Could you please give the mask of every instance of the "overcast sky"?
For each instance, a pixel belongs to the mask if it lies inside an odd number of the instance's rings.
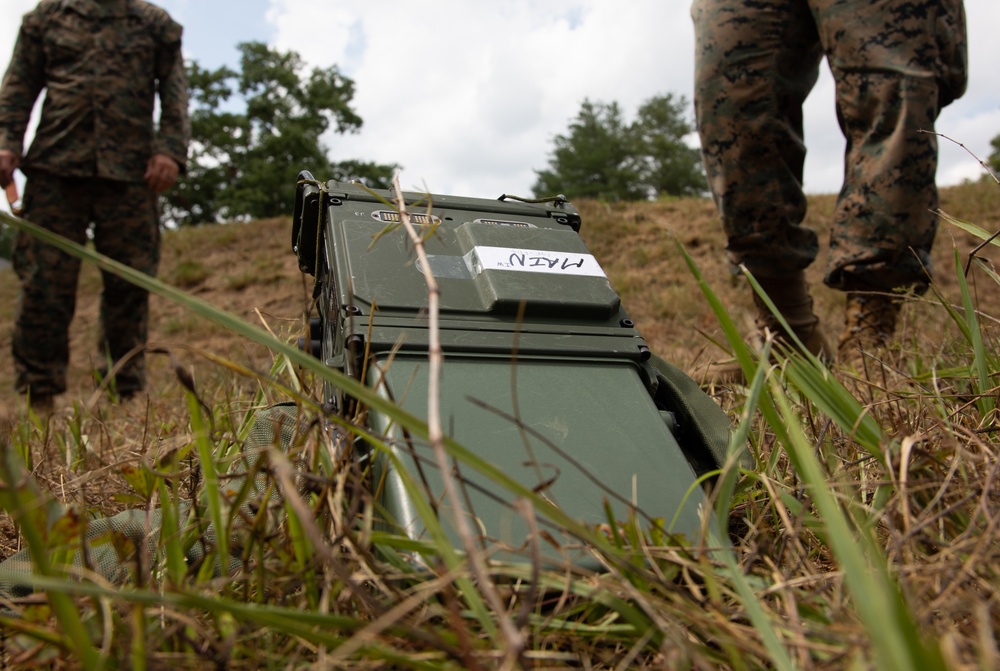
[[[357,84],[353,106],[365,123],[359,134],[329,137],[328,144],[336,160],[354,158],[402,165],[403,186],[459,195],[493,197],[503,192],[529,196],[536,170],[546,167],[553,136],[564,132],[584,99],[619,103],[629,117],[644,99],[667,92],[692,97],[693,37],[688,0],[373,0],[349,3],[333,0],[160,0],[160,4],[185,26],[185,55],[206,67],[237,63],[236,43],[258,39],[284,50],[295,49],[313,66],[336,65]],[[970,37],[970,86],[965,96],[942,112],[936,129],[962,142],[983,159],[990,153],[990,140],[1000,133],[1000,78],[995,74],[1000,58],[1000,43],[995,34],[1000,22],[999,0],[966,0]],[[809,193],[830,193],[840,190],[843,143],[834,115],[832,82],[826,67],[806,106],[807,157],[805,187]],[[948,185],[981,175],[980,166],[963,150],[942,140],[938,184]],[[35,0],[0,0],[0,64],[7,65],[21,14],[36,4]]]

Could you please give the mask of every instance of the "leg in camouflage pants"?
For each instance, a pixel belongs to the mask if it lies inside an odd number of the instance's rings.
[[[94,243],[97,251],[148,274],[155,275],[159,257],[159,224],[157,195],[143,183],[129,183],[96,178],[63,178],[33,171],[24,194],[24,218],[83,245],[89,225],[94,223]],[[68,331],[74,312],[80,261],[21,233],[12,261],[22,284],[16,309],[13,348],[17,391],[39,398],[62,393],[66,388],[66,372],[69,358]],[[100,360],[109,356],[114,363],[147,341],[148,293],[113,274],[102,273],[104,286],[101,304]],[[126,364],[116,379],[118,392],[126,397],[143,388],[145,380],[144,359],[141,351]]]
[[[817,234],[801,225],[807,208],[802,186],[804,156],[802,104],[815,83],[821,60],[825,55],[835,79],[837,115],[847,141],[844,184],[838,199],[830,243],[830,259],[824,282],[829,286],[850,292],[908,287],[922,291],[930,280],[930,250],[935,233],[937,143],[934,135],[917,132],[933,130],[939,110],[964,92],[966,77],[965,22],[960,0],[697,0],[691,8],[696,30],[695,106],[707,176],[727,234],[729,256],[759,277],[793,277],[814,260],[818,250]]]

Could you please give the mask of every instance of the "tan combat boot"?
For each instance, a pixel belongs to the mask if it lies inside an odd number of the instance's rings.
[[[865,354],[876,355],[884,352],[895,330],[896,322],[901,306],[900,302],[892,297],[871,293],[848,292],[846,303],[846,319],[844,329],[840,335],[838,345],[838,357],[841,363],[859,370],[864,370]]]
[[[791,330],[809,353],[825,359],[832,358],[834,351],[821,328],[819,319],[813,310],[813,300],[802,271],[788,277],[778,278],[757,278],[759,283],[787,323]],[[737,360],[729,360],[721,362],[711,362],[695,373],[695,379],[704,385],[713,384],[746,384],[745,375]],[[755,326],[762,337],[769,331],[773,334],[779,348],[799,348],[793,338],[784,329],[755,291],[753,297],[756,310]]]

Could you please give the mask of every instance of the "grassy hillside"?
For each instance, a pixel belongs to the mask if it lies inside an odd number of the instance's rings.
[[[999,283],[981,268],[969,275],[971,299],[978,308],[985,345],[967,336],[947,309],[964,301],[955,270],[956,250],[962,263],[980,240],[958,228],[942,223],[935,249],[936,292],[907,303],[889,367],[870,380],[836,369],[828,377],[795,365],[752,390],[722,390],[717,400],[746,431],[759,468],[732,484],[730,536],[736,549],[729,564],[671,545],[656,535],[627,537],[636,565],[599,576],[544,572],[532,589],[514,570],[494,575],[508,611],[493,618],[512,622],[526,640],[520,663],[539,668],[907,668],[996,668],[1000,659],[1000,544],[996,394]],[[152,668],[338,668],[495,668],[503,661],[512,641],[474,613],[478,597],[454,576],[414,583],[405,570],[375,558],[354,531],[362,514],[343,502],[352,475],[343,472],[338,487],[312,502],[322,540],[284,524],[261,547],[260,562],[237,583],[188,574],[181,589],[123,598],[108,587],[108,610],[97,617],[85,598],[80,607],[85,630],[123,667],[141,662]],[[60,500],[104,516],[137,503],[136,470],[168,455],[206,447],[197,423],[207,416],[219,459],[251,406],[285,398],[265,381],[277,360],[271,352],[155,296],[152,307],[149,392],[118,406],[93,391],[100,273],[88,266],[82,276],[72,339],[71,385],[50,422],[31,426],[11,385],[10,330],[17,283],[12,270],[0,270],[0,402],[37,481]],[[654,203],[575,203],[583,216],[582,235],[608,274],[637,326],[658,353],[684,369],[720,355],[725,336],[683,259],[679,244],[691,255],[741,331],[750,330],[749,293],[725,262],[723,236],[710,200],[684,199]],[[313,285],[296,268],[286,219],[167,232],[159,278],[288,340],[300,333]],[[990,231],[1000,230],[1000,187],[986,182],[942,190],[942,210]],[[31,639],[45,642],[0,654],[46,665],[47,654],[78,662],[79,647],[63,638],[65,620],[42,611]],[[825,255],[810,269],[822,322],[834,337],[842,325],[842,296],[821,286]],[[809,222],[825,240],[835,198],[811,198]],[[23,542],[9,516],[0,514],[0,558],[13,553]],[[193,488],[201,471],[192,461],[169,481]],[[978,255],[995,268],[1000,249],[990,246]],[[185,394],[185,384],[196,388],[203,412]],[[331,548],[343,571],[320,561]],[[285,371],[276,374],[288,385],[297,381]]]
[[[677,242],[685,246],[725,304],[731,306],[739,325],[749,331],[751,299],[744,281],[732,275],[724,254],[725,239],[712,202],[706,199],[688,199],[658,203],[631,203],[608,207],[595,203],[580,203],[584,222],[582,234],[610,276],[636,323],[658,352],[685,368],[706,356],[717,356],[720,351],[709,344],[720,336],[717,323],[677,252]],[[818,232],[822,243],[819,257],[808,271],[822,323],[835,339],[843,325],[843,294],[825,287],[822,282],[827,256],[825,248],[835,203],[834,196],[811,197],[807,224]],[[957,218],[973,222],[992,232],[1000,228],[1000,187],[990,183],[977,183],[942,190],[942,210]],[[934,265],[938,286],[949,300],[958,301],[953,255],[956,248],[963,259],[981,241],[949,224],[941,224],[934,251]],[[929,338],[932,345],[944,336],[939,312],[912,303],[904,313],[900,339]],[[996,304],[996,284],[989,282],[979,284],[983,306]],[[996,253],[986,250],[986,258],[998,259]]]
[[[685,246],[725,303],[749,317],[750,297],[743,283],[732,274],[724,255],[725,240],[713,205],[709,199],[679,199],[673,201],[608,205],[587,201],[575,203],[583,216],[582,236],[601,263],[641,332],[658,353],[686,369],[721,352],[711,344],[721,338],[717,323],[682,260],[676,244]],[[267,323],[278,335],[300,329],[312,282],[298,271],[290,246],[290,222],[282,218],[245,224],[210,226],[166,232],[159,278],[257,324]],[[238,338],[156,297],[152,300],[150,344],[169,349],[189,365],[200,366],[195,349],[234,357],[247,363],[266,365]],[[98,325],[99,272],[86,266],[81,278],[76,317],[72,327],[71,393],[64,400],[87,399],[92,386],[89,373],[98,363],[95,343]],[[1000,228],[1000,187],[982,182],[942,190],[942,210],[991,231]],[[13,404],[10,346],[11,319],[17,288],[13,270],[0,270],[0,403]],[[952,271],[954,248],[964,257],[979,241],[967,233],[943,223],[934,250],[936,277],[944,295],[957,302],[956,280]],[[842,295],[823,286],[825,247],[809,271],[822,321],[834,337],[843,325]],[[904,313],[902,339],[929,337],[932,344],[944,335],[939,315],[912,304]],[[812,197],[808,222],[825,242],[834,204],[833,196]],[[172,373],[169,361],[153,357],[151,396],[169,395]],[[995,304],[994,283],[979,286],[984,305]],[[997,258],[989,248],[983,254],[988,258]],[[749,322],[741,318],[740,326],[750,328]]]
[[[159,277],[166,282],[257,324],[267,321],[276,332],[286,333],[301,323],[308,289],[290,250],[290,223],[283,218],[244,224],[221,225],[165,232]],[[178,306],[154,296],[151,301],[150,346],[168,349],[188,365],[199,366],[197,350],[233,357],[245,363],[255,362],[256,353],[224,330],[189,314]],[[100,363],[96,342],[99,320],[100,272],[92,266],[85,265],[80,278],[76,316],[71,327],[71,365],[69,377],[70,392],[61,400],[67,404],[88,399],[93,387],[90,371]],[[17,289],[16,276],[9,268],[0,282],[0,347],[4,363],[0,368],[0,397],[6,405],[13,403],[13,367],[10,357],[11,322]],[[150,359],[151,397],[170,396],[171,364],[165,357],[155,355]]]

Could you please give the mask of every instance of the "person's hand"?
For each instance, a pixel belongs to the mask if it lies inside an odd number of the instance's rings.
[[[144,177],[149,188],[157,193],[161,193],[167,190],[175,183],[179,173],[179,168],[176,162],[171,158],[162,154],[156,154],[150,158],[147,165],[147,169]]]
[[[8,150],[0,150],[0,188],[6,188],[9,183],[13,180],[13,172],[19,166],[20,158],[17,154]]]

